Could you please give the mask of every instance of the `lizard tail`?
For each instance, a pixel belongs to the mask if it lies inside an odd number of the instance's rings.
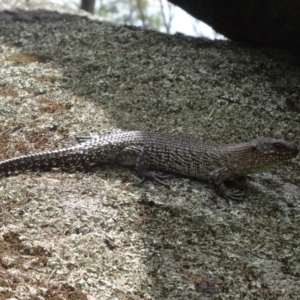
[[[11,172],[24,170],[43,169],[49,169],[53,167],[71,168],[83,165],[86,159],[86,149],[77,146],[68,148],[49,151],[40,152],[35,154],[25,155],[5,160],[0,163],[0,174],[7,174]]]

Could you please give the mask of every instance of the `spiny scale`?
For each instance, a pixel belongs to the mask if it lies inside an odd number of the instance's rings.
[[[118,131],[97,136],[81,137],[77,138],[79,144],[73,147],[25,155],[0,162],[0,173],[8,173],[19,170],[30,169],[41,169],[55,167],[69,168],[104,163],[116,162],[125,166],[135,166],[138,174],[143,179],[150,178],[162,183],[161,179],[167,177],[150,170],[160,170],[211,181],[217,193],[227,199],[240,200],[240,193],[231,193],[225,189],[223,181],[229,178],[246,175],[268,167],[296,156],[300,150],[296,146],[283,140],[264,138],[245,143],[224,145],[217,145],[185,138],[163,133],[136,131],[122,132]]]

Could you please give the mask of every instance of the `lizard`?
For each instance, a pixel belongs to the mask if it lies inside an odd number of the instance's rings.
[[[101,163],[117,163],[124,166],[134,166],[142,182],[149,178],[161,184],[168,185],[162,180],[170,176],[162,172],[167,172],[208,181],[212,184],[216,193],[227,200],[233,200],[238,201],[243,199],[243,194],[238,191],[229,191],[225,186],[224,181],[236,177],[243,177],[271,167],[279,163],[296,157],[300,151],[296,145],[281,139],[267,138],[260,138],[247,142],[232,144],[217,144],[199,141],[166,133],[151,131],[115,131],[97,135],[76,137],[78,144],[70,147],[24,155],[0,161],[0,174],[6,174],[27,169],[48,169],[54,167],[68,168],[89,166]]]

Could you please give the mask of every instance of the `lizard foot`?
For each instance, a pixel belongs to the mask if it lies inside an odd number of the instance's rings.
[[[138,183],[139,185],[143,183],[146,179],[150,179],[155,181],[167,187],[171,187],[168,184],[162,181],[164,179],[170,178],[172,176],[162,173],[159,172],[159,173],[151,171],[142,171],[144,172],[139,172],[139,174],[138,174],[141,179],[142,180]]]
[[[224,197],[227,201],[230,200],[237,202],[240,202],[244,201],[246,197],[245,194],[239,191],[230,192],[226,191],[224,195]]]

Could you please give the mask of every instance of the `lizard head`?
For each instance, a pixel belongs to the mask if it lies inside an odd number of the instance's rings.
[[[250,147],[252,162],[254,168],[254,172],[258,171],[262,169],[268,168],[279,163],[293,158],[297,156],[299,152],[299,148],[296,145],[281,139],[265,138],[260,138],[262,139],[257,139],[250,142]]]

